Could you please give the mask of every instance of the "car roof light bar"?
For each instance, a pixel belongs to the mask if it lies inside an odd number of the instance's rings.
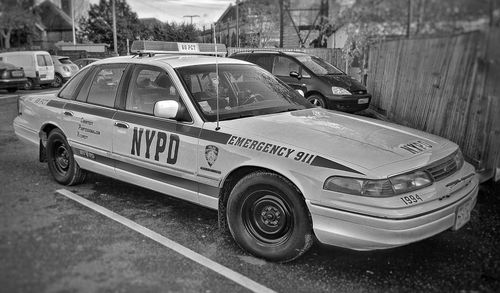
[[[201,43],[195,43],[173,42],[154,41],[142,40],[137,40],[133,42],[130,52],[140,54],[181,54],[204,55],[213,55],[226,56],[227,52],[225,44]],[[215,46],[218,48],[215,51]]]

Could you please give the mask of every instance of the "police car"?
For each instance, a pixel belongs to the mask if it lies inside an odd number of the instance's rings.
[[[291,261],[307,251],[315,239],[322,243],[358,250],[384,249],[403,245],[424,239],[446,230],[458,230],[468,222],[477,197],[478,179],[473,167],[463,159],[461,152],[456,144],[440,137],[394,124],[315,107],[268,72],[253,64],[240,60],[217,57],[224,48],[213,44],[167,43],[144,41],[132,44],[136,55],[101,60],[84,67],[58,93],[27,96],[19,98],[19,113],[14,122],[15,134],[39,146],[40,161],[46,161],[53,178],[62,185],[78,184],[84,180],[88,170],[192,202],[218,211],[221,227],[227,227],[238,244],[253,255],[274,261]]]

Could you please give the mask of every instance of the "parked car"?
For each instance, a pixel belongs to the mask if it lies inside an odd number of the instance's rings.
[[[7,89],[7,91],[12,93],[17,91],[19,88],[23,88],[27,80],[24,73],[23,69],[15,65],[3,62],[0,62],[0,89]]]
[[[51,57],[53,61],[55,70],[55,74],[54,81],[52,84],[53,87],[59,87],[72,77],[80,68],[70,60],[69,57],[61,56],[56,56],[52,55]]]
[[[385,249],[415,242],[448,230],[460,230],[470,219],[478,194],[478,177],[473,166],[465,161],[457,144],[440,137],[398,125],[358,116],[317,108],[261,67],[241,60],[197,55],[217,53],[207,44],[166,43],[146,41],[135,41],[131,50],[141,54],[106,59],[92,64],[79,71],[58,93],[47,93],[24,96],[19,99],[19,112],[13,123],[14,130],[19,138],[34,143],[40,162],[48,162],[48,168],[56,182],[66,185],[74,185],[83,181],[88,170],[217,210],[221,228],[227,226],[239,246],[259,257],[275,261],[290,261],[304,253],[316,239],[321,243],[359,250]],[[135,48],[155,48],[150,51]]]
[[[306,88],[305,96],[312,104],[325,108],[349,112],[356,112],[368,108],[371,100],[371,96],[363,85],[349,76],[341,70],[333,65],[318,57],[299,52],[257,51],[250,52],[241,52],[233,54],[229,57],[251,62],[260,66],[272,73],[277,77],[295,89],[301,89]]]
[[[82,68],[89,64],[90,64],[101,59],[96,58],[83,58],[81,59],[75,60],[74,63],[75,64],[80,68]]]
[[[18,51],[16,52],[8,52],[0,53],[0,61],[6,62],[22,68],[27,79],[24,85],[24,89],[31,89],[36,86],[41,86],[50,85],[54,79],[54,66],[49,53],[45,51]]]

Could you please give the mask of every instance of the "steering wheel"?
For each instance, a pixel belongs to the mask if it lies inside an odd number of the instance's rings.
[[[242,103],[242,105],[252,104],[257,102],[265,100],[265,98],[260,94],[250,94],[249,96],[245,98],[245,99]]]

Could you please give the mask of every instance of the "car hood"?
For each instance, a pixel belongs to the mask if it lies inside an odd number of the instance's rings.
[[[350,77],[350,76],[342,74],[343,75],[324,75],[320,76],[323,80],[330,84],[330,85],[344,88],[352,92],[359,91],[366,91],[366,88],[359,82]]]
[[[389,164],[411,159],[413,168],[424,166],[437,159],[436,156],[443,156],[455,150],[457,146],[448,140],[424,132],[377,120],[318,108],[231,120],[222,122],[223,126],[233,129],[232,134],[256,139],[258,138],[290,145],[307,150],[330,159],[348,164],[353,168],[360,167],[365,170],[371,170]]]

